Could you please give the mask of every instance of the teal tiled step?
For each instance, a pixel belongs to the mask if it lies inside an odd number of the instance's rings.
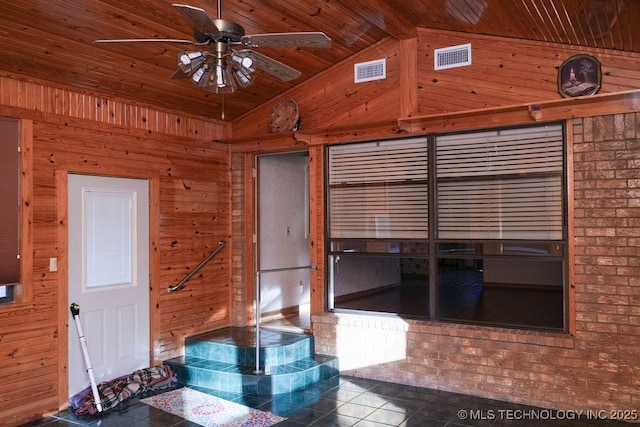
[[[255,329],[233,327],[204,333],[189,337],[185,339],[185,356],[201,358],[221,362],[247,366],[255,366],[256,357],[255,346]],[[282,365],[314,356],[313,344],[313,337],[309,335],[265,330],[261,330],[260,337],[260,368]]]
[[[203,387],[224,392],[251,394],[279,394],[302,390],[320,381],[332,378],[338,375],[337,358],[318,355],[311,359],[301,360],[288,364],[270,368],[270,374],[254,373],[255,367],[237,365],[192,357],[179,357],[165,361],[176,373],[180,383],[190,386]]]
[[[279,394],[302,390],[320,381],[338,376],[338,361],[334,356],[315,355],[312,335],[264,330],[260,330],[260,372],[256,373],[255,329],[230,327],[193,336],[185,339],[185,355],[165,361],[176,373],[180,383],[190,386],[199,387],[231,393],[260,394]]]

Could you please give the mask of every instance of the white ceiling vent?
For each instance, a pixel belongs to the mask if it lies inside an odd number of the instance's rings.
[[[434,69],[437,70],[471,65],[471,44],[463,44],[465,45],[460,45],[437,49],[434,50]]]
[[[354,79],[355,83],[359,83],[364,82],[382,79],[386,78],[386,59],[379,59],[381,60],[367,61],[369,62],[358,63],[354,65]]]

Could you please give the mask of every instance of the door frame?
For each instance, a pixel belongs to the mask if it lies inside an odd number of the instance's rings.
[[[251,222],[252,236],[252,269],[250,277],[255,278],[252,284],[253,288],[252,297],[249,301],[252,304],[255,299],[257,272],[260,269],[265,267],[260,265],[260,245],[261,241],[260,218],[260,173],[259,162],[261,158],[265,158],[273,156],[282,156],[306,153],[308,159],[310,155],[308,148],[304,149],[293,149],[284,151],[255,153],[252,157],[252,176],[251,200],[253,201]],[[303,211],[307,242],[307,249],[309,257],[309,263],[311,264],[312,253],[310,227],[310,213],[312,209],[310,198],[310,163],[307,159],[307,166],[305,180],[305,206]],[[309,271],[309,298],[308,303],[310,306],[312,297],[311,286],[311,281],[312,271]],[[255,325],[255,311],[252,315]],[[265,314],[261,312],[261,316]]]
[[[242,293],[242,302],[232,307],[237,326],[251,326],[255,324],[253,302],[255,297],[256,249],[253,239],[256,232],[256,182],[254,173],[257,155],[283,153],[297,151],[301,151],[299,147],[289,147],[281,150],[253,150],[232,152],[232,156],[236,155],[242,157],[238,160],[238,170],[242,172],[237,180],[242,182],[242,189],[241,196],[244,200],[242,214],[238,221],[242,222],[242,231],[235,236],[232,232],[233,239],[238,239],[239,252],[242,258],[243,264],[239,269],[241,278],[237,282],[232,279],[232,287]],[[309,154],[309,202],[310,260],[311,264],[316,265],[316,270],[312,270],[310,276],[311,299],[310,304],[311,314],[322,313],[326,310],[325,267],[326,263],[324,238],[325,218],[324,161],[325,163],[324,145],[309,145],[305,147]],[[310,329],[313,331],[313,321]]]
[[[154,345],[160,333],[160,311],[152,308],[159,306],[160,294],[160,286],[153,286],[160,280],[160,268],[157,247],[159,239],[159,217],[160,179],[159,175],[149,176],[92,174],[82,171],[74,171],[56,170],[55,175],[55,182],[57,193],[56,203],[57,221],[57,273],[58,283],[58,313],[56,337],[57,335],[58,369],[57,377],[58,385],[57,396],[59,410],[64,410],[68,408],[68,342],[70,334],[69,329],[73,324],[68,305],[68,205],[68,174],[77,174],[101,176],[111,178],[123,178],[147,180],[149,191],[149,302],[149,344],[150,352],[149,359],[152,366],[159,363]]]

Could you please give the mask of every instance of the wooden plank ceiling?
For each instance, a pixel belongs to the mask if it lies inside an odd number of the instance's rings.
[[[331,48],[260,48],[254,49],[301,71],[301,77],[291,82],[282,82],[262,71],[256,71],[254,84],[233,94],[217,95],[195,87],[189,80],[173,80],[169,78],[176,69],[176,55],[184,46],[169,43],[96,45],[93,40],[109,38],[160,38],[193,39],[191,26],[169,0],[3,0],[0,16],[0,69],[12,73],[161,106],[174,111],[230,121],[379,41],[389,37],[400,39],[414,37],[416,27],[499,36],[640,53],[640,0],[354,0],[224,0],[221,6],[222,18],[238,23],[249,34],[307,31],[323,31],[333,40]],[[213,0],[182,0],[187,4],[205,9],[212,18],[218,18],[218,4]]]

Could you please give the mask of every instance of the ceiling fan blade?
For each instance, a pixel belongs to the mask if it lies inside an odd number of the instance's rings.
[[[144,43],[148,42],[157,43],[173,43],[188,44],[192,45],[197,44],[190,40],[178,39],[159,39],[154,38],[150,39],[103,39],[95,40],[94,43]]]
[[[247,57],[253,60],[258,68],[279,79],[282,81],[290,81],[300,77],[301,72],[278,61],[270,57],[251,50],[246,49],[234,52],[233,56],[242,57]]]
[[[241,43],[248,47],[276,47],[280,46],[289,47],[327,47],[331,45],[331,39],[322,32],[292,32],[290,33],[272,33],[247,35],[241,38]]]
[[[180,4],[172,4],[172,6],[176,8],[192,23],[194,37],[200,44],[212,40],[217,42],[220,36],[220,31],[213,21],[209,16],[204,9],[188,5]]]

